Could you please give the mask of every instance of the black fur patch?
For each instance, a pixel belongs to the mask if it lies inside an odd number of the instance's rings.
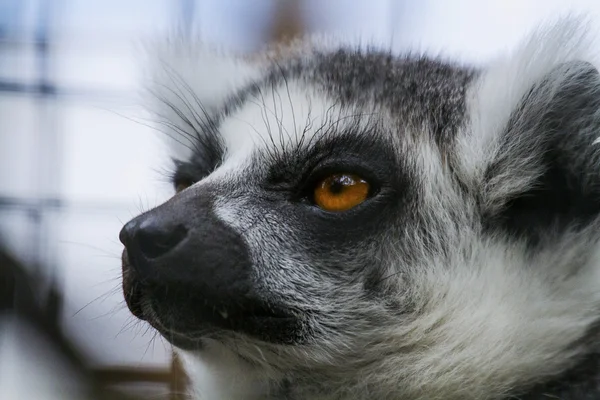
[[[576,366],[561,376],[552,380],[548,383],[538,385],[531,389],[527,394],[513,397],[507,400],[547,400],[551,399],[572,400],[600,400],[600,355],[595,352],[582,361]]]
[[[211,129],[205,132],[199,132],[194,139],[191,157],[185,162],[174,160],[175,166],[175,170],[171,178],[175,187],[181,184],[187,186],[189,186],[201,180],[210,174],[213,170],[217,168],[222,161],[225,149],[219,136]]]
[[[598,218],[600,211],[600,172],[597,166],[600,160],[600,149],[591,143],[600,135],[600,128],[597,114],[600,109],[599,74],[590,64],[572,63],[559,67],[545,80],[536,85],[524,98],[512,117],[506,129],[503,145],[517,150],[506,152],[507,156],[502,160],[491,164],[486,173],[487,180],[502,172],[503,164],[515,162],[519,158],[532,156],[542,165],[542,174],[534,180],[531,189],[507,200],[505,208],[500,214],[485,216],[484,220],[489,229],[503,229],[512,236],[527,239],[533,246],[564,232],[568,228],[579,229],[585,227]],[[556,85],[555,80],[559,74],[570,74],[554,91],[551,99],[545,101],[539,97],[548,95],[548,85]]]
[[[415,221],[408,221],[416,216],[413,205],[418,203],[419,191],[418,180],[414,170],[398,158],[389,140],[368,127],[366,132],[351,129],[347,131],[315,139],[311,146],[287,149],[284,156],[267,153],[259,154],[260,160],[256,164],[269,166],[260,184],[260,195],[255,196],[254,207],[284,221],[288,234],[285,239],[302,247],[304,254],[318,269],[319,273],[341,283],[340,287],[357,280],[362,280],[366,296],[382,296],[386,277],[382,275],[380,263],[373,261],[371,252],[364,250],[371,247],[375,252],[388,239],[386,235],[397,226],[407,226]],[[317,207],[312,198],[316,184],[325,177],[335,173],[353,173],[365,179],[372,186],[369,199],[355,208],[342,212],[328,212]],[[401,236],[395,236],[397,241],[402,241]]]

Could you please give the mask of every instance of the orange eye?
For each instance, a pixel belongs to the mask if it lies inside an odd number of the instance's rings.
[[[370,186],[365,180],[358,176],[350,174],[334,174],[324,179],[318,183],[314,191],[314,200],[317,206],[327,211],[336,212],[346,211],[362,203],[368,198]]]

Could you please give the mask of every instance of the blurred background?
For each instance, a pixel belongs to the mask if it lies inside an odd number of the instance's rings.
[[[135,49],[142,41],[176,30],[245,53],[256,51],[267,43],[310,32],[332,32],[370,41],[398,52],[408,49],[425,49],[478,64],[511,47],[538,23],[571,12],[582,12],[595,21],[600,11],[599,1],[519,0],[173,0],[0,0],[0,399],[115,398],[128,395],[155,399],[177,398],[186,386],[168,345],[126,311],[120,287],[120,245],[117,237],[122,224],[139,212],[159,204],[168,197],[171,189],[166,178],[168,163],[157,133],[134,118],[139,113],[135,98],[140,78]]]

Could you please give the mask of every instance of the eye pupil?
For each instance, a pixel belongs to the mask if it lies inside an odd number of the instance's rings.
[[[345,190],[346,186],[350,184],[349,180],[347,176],[335,176],[329,183],[329,189],[332,194],[339,195]]]

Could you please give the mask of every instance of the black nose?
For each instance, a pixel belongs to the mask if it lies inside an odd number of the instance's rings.
[[[155,259],[168,253],[176,247],[187,235],[187,230],[184,225],[161,219],[154,215],[150,214],[145,216],[143,215],[127,223],[122,229],[119,235],[119,239],[125,246],[129,254],[135,258]]]

